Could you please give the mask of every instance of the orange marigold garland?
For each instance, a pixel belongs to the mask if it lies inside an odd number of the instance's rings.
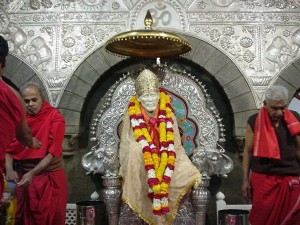
[[[170,184],[172,173],[173,173],[176,156],[174,149],[174,134],[172,126],[173,124],[172,113],[169,96],[165,90],[161,88],[160,90],[159,109],[158,116],[160,149],[155,145],[149,133],[140,108],[140,104],[136,97],[137,96],[132,96],[128,110],[135,138],[142,147],[145,167],[146,173],[147,171],[149,189],[148,196],[152,201],[152,207],[154,215],[162,215],[169,212],[168,197],[168,189]]]

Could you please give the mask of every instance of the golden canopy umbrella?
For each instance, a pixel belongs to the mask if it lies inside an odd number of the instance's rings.
[[[125,32],[115,35],[111,39],[107,41],[105,48],[110,52],[114,53],[118,55],[131,57],[138,58],[172,58],[180,56],[189,53],[192,49],[190,45],[187,40],[180,36],[169,32],[157,30],[152,29],[153,20],[150,11],[148,10],[144,21],[146,28],[145,30],[137,30]]]

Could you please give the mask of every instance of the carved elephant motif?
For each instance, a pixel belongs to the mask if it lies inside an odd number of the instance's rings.
[[[293,51],[296,56],[300,47],[300,29],[299,29],[297,30],[293,33],[291,37],[292,43],[293,43],[295,47]]]
[[[111,146],[109,147],[99,148],[86,154],[82,157],[82,159],[81,163],[84,169],[85,169],[90,173],[98,173],[103,174],[107,177],[116,177],[118,173],[119,165],[118,148]]]
[[[24,49],[24,44],[26,44],[27,40],[27,36],[25,32],[19,27],[14,23],[9,23],[7,27],[2,30],[2,33],[5,34],[5,37],[7,41],[10,41],[13,45],[13,52],[18,52],[19,50],[22,54],[25,50]]]
[[[93,173],[93,174],[97,173],[104,174],[105,170],[104,169],[103,156],[104,158],[103,149],[100,148],[94,151],[91,151],[86,154],[82,157],[81,164],[83,167],[87,172],[87,174]]]
[[[33,39],[30,44],[26,49],[26,51],[24,54],[25,57],[29,57],[31,63],[33,63],[33,65],[37,67],[41,66],[43,71],[47,69],[46,66],[48,62],[52,59],[52,52],[50,48],[47,45],[45,41],[42,37],[38,37],[34,39]]]
[[[276,66],[276,64],[278,68],[282,68],[285,64],[284,63],[286,60],[288,56],[292,56],[292,50],[291,48],[285,40],[281,37],[275,37],[270,45],[266,50],[265,53],[265,57],[268,62],[272,65],[272,70],[274,70]]]
[[[220,152],[214,151],[203,151],[195,149],[194,154],[192,161],[201,172],[203,176],[220,175],[226,177],[228,173],[232,171],[233,167],[233,162],[231,158]]]

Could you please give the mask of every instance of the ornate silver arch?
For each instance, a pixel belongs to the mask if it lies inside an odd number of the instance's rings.
[[[191,159],[204,176],[210,176],[214,174],[226,176],[233,168],[233,164],[231,159],[225,155],[225,151],[222,145],[225,141],[225,137],[224,133],[225,129],[218,112],[212,100],[206,90],[204,85],[196,79],[190,74],[164,65],[165,76],[161,84],[161,86],[171,93],[182,97],[187,105],[188,113],[189,117],[195,122],[198,129],[198,133],[196,139],[197,148],[193,152]],[[118,127],[122,120],[124,111],[127,109],[130,97],[135,94],[134,83],[134,79],[131,73],[127,73],[114,85],[110,89],[106,95],[107,99],[104,105],[106,109],[100,111],[96,119],[96,124],[91,127],[91,131],[96,136],[90,139],[96,142],[89,153],[85,154],[82,159],[82,165],[88,172],[99,173],[105,173],[112,170],[104,167],[102,162],[105,158],[105,151],[108,149],[116,149],[116,155],[119,142]]]

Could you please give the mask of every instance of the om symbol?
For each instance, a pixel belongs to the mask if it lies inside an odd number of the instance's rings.
[[[150,9],[151,14],[153,19],[153,27],[155,27],[161,22],[163,26],[166,26],[170,24],[171,18],[171,13],[165,9],[168,8],[160,3],[159,4],[155,6],[155,8]]]

